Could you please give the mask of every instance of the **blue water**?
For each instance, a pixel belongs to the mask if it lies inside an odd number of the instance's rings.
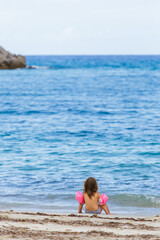
[[[91,175],[97,179],[100,193],[105,192],[109,197],[108,204],[111,212],[125,214],[146,214],[151,215],[160,213],[160,56],[27,56],[27,65],[37,67],[33,69],[1,70],[0,75],[0,192],[0,209],[64,212],[76,212],[78,207],[75,197],[76,191],[83,190],[83,181]]]

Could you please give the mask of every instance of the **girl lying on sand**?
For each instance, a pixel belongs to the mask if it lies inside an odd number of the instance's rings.
[[[90,177],[85,181],[84,186],[83,195],[79,190],[76,195],[76,199],[79,203],[79,206],[78,213],[82,213],[82,209],[84,204],[85,204],[85,213],[98,214],[99,214],[104,210],[106,214],[110,214],[110,212],[106,203],[108,201],[108,197],[104,194],[100,195],[97,191],[98,189],[98,185],[96,179],[92,177]]]

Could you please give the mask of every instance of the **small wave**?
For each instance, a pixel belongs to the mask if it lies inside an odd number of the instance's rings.
[[[0,114],[14,114],[18,112],[14,110],[2,110],[1,112],[0,110]]]
[[[35,114],[39,115],[37,114],[42,115],[40,114],[44,115],[42,114],[47,115],[52,115],[56,113],[57,112],[52,111],[36,110],[23,111],[15,110],[5,110],[3,111],[4,110],[0,111],[0,115],[35,115]]]
[[[96,112],[101,115],[108,115],[113,114],[113,113],[106,111],[101,110],[101,111]]]
[[[26,66],[26,69],[50,69],[50,67],[46,66]]]
[[[160,156],[160,151],[158,152],[142,152],[138,153],[139,155],[150,156]]]
[[[141,207],[160,208],[160,196],[151,196],[147,195],[127,194],[120,194],[116,195],[111,195],[109,199],[114,203],[118,205],[129,207]]]

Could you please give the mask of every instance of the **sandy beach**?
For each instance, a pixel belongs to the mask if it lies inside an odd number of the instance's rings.
[[[40,239],[59,239],[57,240],[66,239],[122,239],[160,239],[160,216],[148,217],[133,217],[129,216],[109,215],[99,215],[73,214],[50,214],[37,212],[37,213],[26,212],[0,211],[0,239],[6,240],[17,239],[25,240]]]

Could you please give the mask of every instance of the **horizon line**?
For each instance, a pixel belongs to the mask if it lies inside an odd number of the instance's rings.
[[[30,56],[160,56],[160,53],[156,54],[21,54],[19,55]]]

